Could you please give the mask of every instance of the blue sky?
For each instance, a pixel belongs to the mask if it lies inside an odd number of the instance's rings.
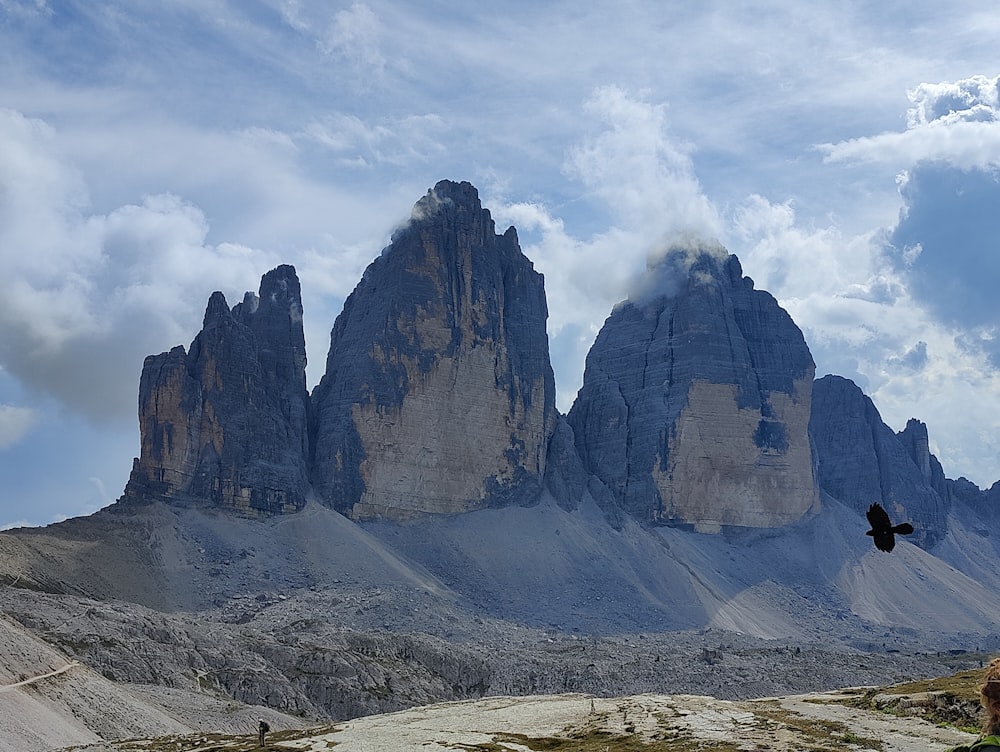
[[[523,249],[546,278],[550,339],[561,409],[567,410],[582,380],[583,357],[614,303],[626,297],[652,257],[679,238],[716,239],[740,257],[745,273],[776,296],[803,330],[821,374],[836,373],[858,382],[896,431],[912,416],[923,420],[948,477],[966,476],[984,488],[1000,478],[1000,344],[994,291],[1000,281],[998,45],[1000,16],[991,2],[622,2],[314,2],[310,0],[201,0],[149,1],[0,0],[0,462],[0,527],[48,522],[97,510],[120,495],[138,448],[136,393],[143,358],[194,338],[211,291],[221,289],[232,305],[278,263],[293,263],[302,279],[311,388],[319,380],[333,322],[345,298],[417,199],[440,178],[472,181],[502,230],[516,224]]]

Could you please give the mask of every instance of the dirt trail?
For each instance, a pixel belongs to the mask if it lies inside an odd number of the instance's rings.
[[[0,693],[8,692],[13,690],[66,672],[81,665],[80,663],[73,661],[55,670],[20,681],[12,684],[0,685]]]

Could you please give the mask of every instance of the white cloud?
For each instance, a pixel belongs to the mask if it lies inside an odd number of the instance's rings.
[[[687,149],[672,139],[668,131],[665,106],[648,103],[617,87],[596,88],[583,109],[590,117],[591,135],[569,149],[564,171],[587,187],[596,208],[610,212],[611,225],[587,238],[575,237],[543,203],[505,201],[502,195],[488,201],[498,222],[515,224],[522,236],[535,236],[539,239],[524,244],[525,253],[544,275],[550,316],[548,328],[560,410],[568,410],[582,382],[586,354],[613,306],[637,289],[649,263],[677,244],[695,242],[698,246],[715,247],[721,224],[715,208],[701,190]]]
[[[380,48],[381,24],[375,13],[366,4],[357,2],[348,9],[339,10],[332,19],[323,38],[319,40],[319,47],[324,54],[340,57],[371,74],[381,75],[384,70],[387,61]]]
[[[998,120],[998,83],[1000,76],[991,79],[981,74],[952,83],[921,83],[907,94],[913,106],[907,111],[907,126],[912,128],[934,124],[949,125],[961,122],[988,122]]]
[[[22,518],[18,520],[0,524],[0,531],[12,530],[17,528],[30,527],[35,526],[27,520]]]
[[[552,363],[556,378],[558,406],[564,412],[568,411],[582,383],[586,355],[614,304],[625,298],[643,268],[648,240],[639,231],[613,228],[585,240],[574,237],[567,231],[562,220],[552,215],[547,208],[539,204],[491,202],[492,213],[498,222],[514,224],[521,235],[536,234],[540,238],[535,242],[523,244],[522,249],[545,278],[545,289],[549,313],[548,328]]]
[[[984,488],[996,481],[996,458],[1000,453],[1000,371],[992,367],[982,349],[966,346],[963,332],[943,323],[911,295],[903,275],[886,255],[881,233],[844,238],[834,227],[808,229],[799,227],[792,202],[773,204],[761,196],[752,196],[733,213],[734,240],[746,273],[754,278],[757,287],[772,292],[803,332],[817,365],[817,376],[832,373],[851,378],[872,398],[885,422],[897,432],[914,416],[927,424],[934,449],[949,478],[964,475]],[[977,434],[970,442],[970,430]]]
[[[0,274],[9,282],[0,302],[0,365],[31,391],[50,394],[66,406],[97,419],[134,416],[138,373],[144,356],[192,339],[207,297],[216,288],[241,296],[249,281],[255,281],[276,260],[265,253],[235,244],[207,244],[208,223],[203,211],[171,194],[148,196],[140,204],[122,206],[106,214],[87,213],[86,190],[76,170],[61,160],[49,126],[11,111],[0,111]]]
[[[671,139],[667,131],[665,104],[653,105],[633,97],[617,86],[598,88],[586,104],[586,110],[600,123],[601,132],[570,151],[566,168],[570,175],[578,178],[611,208],[618,222],[625,226],[642,230],[663,249],[670,245],[673,239],[693,235],[710,239],[718,237],[721,228],[717,212],[703,192],[695,174],[688,147]]]
[[[302,32],[308,31],[310,27],[307,21],[302,18],[302,10],[300,0],[282,0],[280,7],[280,11],[283,19],[289,26],[297,31]]]
[[[31,18],[37,16],[52,16],[52,10],[48,5],[47,0],[0,0],[0,9],[11,18]]]
[[[0,404],[0,450],[4,450],[15,444],[32,429],[38,419],[37,412],[31,408],[6,404]]]
[[[962,169],[1000,166],[1000,112],[997,88],[1000,78],[978,75],[951,83],[922,83],[907,93],[911,106],[907,112],[907,126],[903,132],[888,132],[819,146],[828,162],[875,162],[907,167],[922,161],[942,160]]]
[[[405,167],[413,164],[426,163],[443,156],[447,151],[442,139],[446,128],[441,117],[434,114],[412,115],[394,119],[384,118],[375,123],[369,123],[354,115],[334,114],[319,120],[314,120],[305,129],[303,136],[337,155],[344,166],[366,168],[377,166]]]

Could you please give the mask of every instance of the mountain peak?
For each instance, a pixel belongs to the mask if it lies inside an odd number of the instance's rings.
[[[222,292],[212,293],[207,306],[202,330],[195,338],[186,354],[181,347],[146,359],[140,380],[139,407],[141,454],[134,467],[123,497],[130,500],[162,498],[229,508],[246,515],[257,516],[299,509],[304,505],[307,487],[307,395],[305,387],[305,352],[299,284],[292,266],[271,271],[262,278],[259,296],[249,292],[231,312]]]
[[[365,272],[334,325],[325,375],[313,394],[313,482],[321,498],[339,510],[357,517],[405,517],[428,513],[448,513],[534,501],[540,493],[548,445],[556,420],[554,379],[548,354],[547,311],[542,278],[519,248],[515,232],[497,235],[489,212],[482,208],[473,185],[442,180],[415,204],[410,222],[394,234],[392,242]]]
[[[463,211],[477,213],[482,211],[482,207],[477,189],[470,183],[466,181],[459,182],[448,180],[440,181],[415,203],[411,212],[411,221],[416,222],[432,219],[435,215],[446,211],[459,212]]]
[[[800,330],[769,294],[753,290],[753,281],[743,277],[738,259],[715,244],[675,247],[650,266],[637,292],[611,313],[588,356],[583,386],[568,416],[585,467],[602,480],[625,510],[644,521],[689,524],[706,531],[718,531],[722,526],[777,527],[794,522],[818,503],[808,431],[814,364]]]
[[[675,298],[690,286],[714,283],[730,285],[744,279],[739,259],[715,241],[692,240],[688,243],[673,245],[660,255],[650,260],[644,273],[629,295],[628,300],[639,305],[660,298]],[[747,278],[751,288],[754,283]]]

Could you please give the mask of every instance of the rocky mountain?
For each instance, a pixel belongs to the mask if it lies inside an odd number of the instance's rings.
[[[947,479],[930,450],[926,427],[915,420],[899,436],[883,424],[871,402],[852,382],[829,375],[813,384],[814,364],[800,330],[772,297],[743,275],[739,260],[715,244],[673,249],[651,267],[633,295],[612,311],[589,354],[582,388],[568,416],[558,416],[545,327],[547,312],[542,278],[520,250],[514,228],[497,235],[492,218],[469,183],[440,182],[415,204],[411,217],[365,273],[333,326],[325,374],[310,396],[306,390],[301,296],[295,270],[284,265],[263,276],[258,296],[250,293],[231,310],[220,292],[211,296],[201,331],[190,345],[146,359],[139,389],[141,448],[122,503],[155,499],[225,508],[250,516],[296,512],[314,491],[320,502],[357,520],[384,518],[402,520],[514,504],[536,504],[545,492],[570,511],[586,496],[596,502],[616,529],[627,514],[645,524],[683,526],[714,533],[728,527],[773,528],[792,524],[817,509],[822,491],[862,512],[874,500],[918,526],[917,542],[930,548],[943,536],[952,502],[986,508],[984,493]]]
[[[186,353],[183,347],[145,359],[139,386],[140,457],[136,461],[124,495],[125,502],[162,498],[188,503],[205,503],[252,516],[301,510],[308,490],[307,451],[308,395],[305,384],[305,351],[300,284],[292,266],[281,266],[262,277],[259,296],[250,293],[231,310],[221,292],[214,293],[208,303],[202,329]]]
[[[584,467],[603,481],[621,506],[638,519],[651,523],[686,524],[703,531],[719,531],[723,526],[778,527],[795,522],[819,503],[808,432],[814,363],[799,329],[769,293],[754,290],[752,280],[743,276],[738,259],[719,248],[674,249],[649,270],[641,295],[617,306],[604,325],[588,356],[583,385],[568,417]]]
[[[341,719],[447,699],[541,693],[703,692],[730,698],[878,683],[940,672],[955,655],[976,663],[979,651],[997,650],[996,614],[1000,612],[1000,483],[985,492],[964,479],[949,480],[932,452],[928,428],[915,419],[896,434],[856,384],[833,375],[818,379],[801,331],[768,293],[755,289],[736,258],[714,244],[675,249],[651,267],[637,290],[611,312],[588,357],[584,384],[568,416],[557,414],[547,346],[544,282],[521,251],[513,227],[499,234],[471,184],[442,181],[417,202],[412,216],[367,270],[333,325],[325,375],[311,395],[306,391],[300,284],[292,267],[277,267],[234,308],[217,292],[191,345],[146,358],[139,389],[141,450],[121,502],[90,516],[39,529],[0,532],[0,608],[11,622],[12,655],[26,634],[52,648],[7,678],[7,686],[76,663],[117,687],[146,687],[136,715],[169,728],[202,728],[178,711],[179,704],[219,719],[220,708],[262,706],[300,718]],[[863,513],[874,500],[918,529],[889,555],[873,550]],[[82,687],[55,716],[90,697]],[[119,716],[106,721],[113,733],[130,733]],[[70,724],[82,744],[93,734]]]
[[[940,467],[929,451],[926,427],[913,420],[899,436],[885,425],[871,400],[852,382],[841,377],[829,375],[815,382],[810,430],[816,447],[819,486],[827,493],[863,513],[873,501],[880,501],[892,517],[909,519],[916,528],[916,540],[930,548],[943,536],[947,528],[947,509],[941,496],[935,488],[934,466]]]
[[[554,378],[549,360],[543,280],[520,250],[514,227],[497,236],[490,213],[482,208],[474,186],[442,180],[415,205],[410,222],[396,232],[391,243],[369,267],[333,327],[325,374],[313,394],[312,481],[322,501],[358,519],[377,517],[404,518],[426,513],[452,513],[538,498],[545,470],[547,448],[556,420]]]

